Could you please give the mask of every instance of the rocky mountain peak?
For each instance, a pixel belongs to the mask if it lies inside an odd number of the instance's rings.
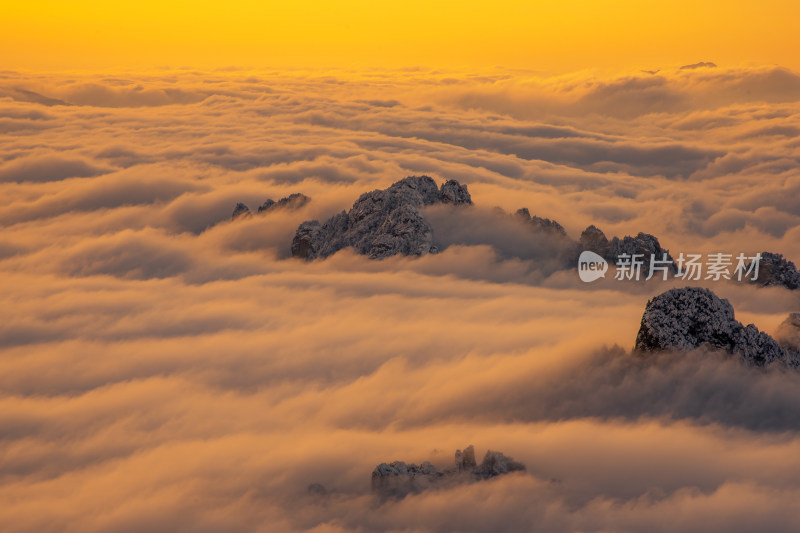
[[[464,449],[455,451],[455,468],[440,470],[427,461],[420,464],[408,464],[402,461],[379,464],[373,471],[371,477],[372,489],[383,497],[402,497],[409,493],[413,493],[445,483],[462,483],[483,480],[502,475],[526,470],[525,465],[497,451],[488,450],[481,464],[476,464],[474,448],[471,444]]]
[[[300,193],[294,193],[275,202],[270,198],[266,199],[257,210],[257,214],[263,214],[278,209],[298,209],[302,207],[310,201],[310,197]],[[235,220],[239,218],[250,218],[253,214],[246,204],[238,202],[235,207],[231,219]]]
[[[636,340],[635,349],[647,352],[667,349],[690,350],[704,345],[736,354],[749,364],[756,366],[764,366],[777,361],[791,363],[789,355],[775,340],[751,324],[744,326],[735,319],[733,308],[728,300],[719,298],[710,290],[697,287],[688,287],[668,290],[648,301]]]
[[[377,190],[361,195],[349,211],[336,214],[323,224],[317,221],[306,221],[299,226],[292,242],[292,256],[308,259],[326,257],[346,247],[352,247],[357,252],[376,260],[399,254],[420,256],[438,251],[433,242],[433,230],[420,211],[422,207],[438,204],[473,205],[466,185],[462,186],[456,180],[448,180],[439,189],[433,179],[427,176],[412,176],[399,181],[384,190]]]
[[[783,257],[783,255],[764,251],[761,254],[758,276],[754,283],[763,286],[783,286],[792,290],[800,288],[800,273],[793,262]]]
[[[234,220],[241,218],[248,218],[253,216],[248,206],[241,202],[237,203],[233,211],[231,219]]]

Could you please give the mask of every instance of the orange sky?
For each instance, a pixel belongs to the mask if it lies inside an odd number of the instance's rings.
[[[705,60],[725,64],[758,63],[800,68],[796,23],[800,18],[800,5],[789,0],[705,2],[682,0],[667,3],[624,0],[523,1],[483,2],[468,0],[435,2],[377,2],[360,0],[275,2],[243,0],[222,3],[199,0],[121,2],[36,0],[4,5],[0,19],[0,44],[5,68],[56,69],[87,68],[141,68],[167,66],[219,67],[224,66],[280,67],[295,66],[357,67],[378,66],[436,66],[482,68],[497,65],[559,71],[592,68],[658,67]]]

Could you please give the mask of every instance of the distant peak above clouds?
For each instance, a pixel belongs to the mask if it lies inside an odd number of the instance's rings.
[[[480,464],[476,462],[474,447],[470,445],[463,450],[455,450],[455,468],[438,469],[428,461],[419,464],[408,464],[402,461],[394,461],[390,463],[381,463],[372,472],[372,490],[382,497],[402,497],[410,493],[416,493],[428,488],[440,487],[455,483],[468,483],[507,474],[526,471],[526,465],[497,451],[488,450]]]
[[[326,257],[346,247],[352,247],[359,253],[377,259],[399,254],[406,255],[424,255],[438,251],[433,242],[433,229],[420,212],[420,208],[437,204],[472,205],[471,197],[466,187],[451,179],[438,187],[433,179],[427,176],[412,176],[401,180],[384,190],[376,190],[362,195],[348,212],[341,212],[322,224],[315,220],[302,223],[298,229],[292,242],[292,255],[305,259]]]
[[[268,198],[257,208],[257,213],[261,214],[280,209],[298,209],[306,205],[312,199],[301,193],[293,193],[277,201]],[[231,217],[232,220],[243,218],[248,218],[252,216],[252,212],[248,206],[242,202],[238,202],[235,207]]]
[[[342,211],[322,224],[316,220],[303,222],[297,229],[291,244],[292,256],[308,260],[328,257],[345,248],[350,248],[373,259],[382,259],[396,255],[417,256],[440,252],[452,245],[490,245],[500,256],[523,258],[530,254],[530,246],[535,244],[537,267],[546,273],[573,268],[582,252],[592,251],[613,265],[623,256],[641,256],[644,263],[666,260],[671,274],[676,275],[679,270],[674,258],[655,235],[639,232],[634,236],[607,238],[603,231],[594,225],[588,226],[577,240],[570,237],[563,226],[555,220],[532,214],[527,207],[520,208],[512,215],[497,207],[491,212],[469,210],[435,210],[436,206],[472,206],[473,202],[467,187],[454,180],[448,180],[438,189],[434,180],[427,176],[411,176],[398,181],[388,188],[362,194],[348,212]],[[762,286],[780,286],[793,290],[800,287],[800,274],[794,264],[780,254],[763,251],[761,255],[759,276],[750,283]],[[296,193],[277,202],[269,200],[259,208],[259,213],[277,207],[301,208],[309,197]],[[238,203],[234,211],[232,219],[252,216],[246,204]]]
[[[682,70],[690,70],[702,68],[717,68],[716,64],[712,62],[696,62],[698,63],[684,65],[679,68]]]
[[[793,290],[800,288],[800,273],[793,262],[787,259],[781,254],[773,253],[764,251],[760,253],[761,257],[759,264],[759,278],[754,282],[761,286],[782,286]]]

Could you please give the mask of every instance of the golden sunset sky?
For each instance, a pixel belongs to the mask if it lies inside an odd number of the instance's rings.
[[[758,63],[800,68],[797,22],[800,18],[800,4],[788,0],[708,2],[687,1],[649,2],[626,0],[519,1],[481,2],[470,0],[379,2],[361,0],[276,2],[252,1],[213,2],[200,0],[120,2],[89,0],[71,2],[34,0],[29,2],[6,2],[2,10],[0,40],[5,68],[89,68],[187,66],[196,67],[247,66],[256,68],[298,66],[328,67],[405,66],[491,67],[497,65],[557,72],[588,68],[655,68],[665,64],[707,61],[727,64]]]

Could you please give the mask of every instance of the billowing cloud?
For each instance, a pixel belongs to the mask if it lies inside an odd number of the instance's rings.
[[[0,182],[42,182],[55,181],[77,177],[89,177],[101,174],[106,171],[81,159],[74,159],[62,158],[55,155],[43,155],[35,154],[18,159],[13,159],[0,167]]]
[[[534,232],[509,215],[521,207],[561,223],[572,241],[591,223],[612,237],[651,232],[673,253],[776,251],[800,264],[798,75],[785,69],[702,67],[607,77],[584,73],[547,79],[526,73],[378,72],[364,79],[345,72],[166,71],[148,75],[15,75],[3,79],[0,112],[0,171],[0,528],[4,531],[304,531],[329,532],[562,531],[798,531],[796,504],[800,491],[800,376],[794,371],[746,368],[733,358],[703,350],[644,356],[630,352],[646,301],[676,282],[584,284],[562,265],[561,240]],[[468,209],[426,208],[441,253],[374,261],[345,249],[326,260],[306,262],[290,258],[290,242],[299,223],[348,210],[361,193],[382,188],[411,173],[466,183],[476,205]],[[450,465],[453,451],[468,444],[502,451],[527,464],[528,472],[382,501],[370,492],[369,474],[379,462],[398,460]],[[732,302],[739,320],[772,334],[800,303],[796,292],[727,282],[701,282]],[[295,192],[312,197],[304,207],[230,220],[237,201],[256,207]],[[326,487],[323,494],[306,490],[314,482]]]

